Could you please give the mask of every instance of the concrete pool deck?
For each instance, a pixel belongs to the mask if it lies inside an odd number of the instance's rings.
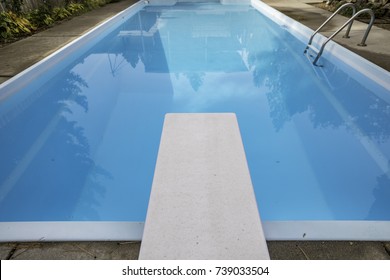
[[[62,23],[30,37],[0,48],[0,84],[81,35],[109,17],[130,6],[136,0],[124,0],[117,3],[113,3]],[[94,259],[137,259],[141,242],[48,242],[14,243],[0,243],[0,259]],[[355,242],[342,241],[336,242],[270,241],[268,246],[271,259],[390,259],[390,242]],[[358,50],[356,45],[365,31],[357,30],[352,32],[353,40],[342,39],[340,34],[336,40],[340,43],[385,69],[390,71],[390,45],[386,44],[390,38],[390,31],[374,27],[368,38],[366,48]],[[313,29],[317,28],[331,13],[309,5],[303,2],[318,2],[320,1],[274,0],[264,0],[270,5]],[[325,32],[331,32],[330,28],[337,28],[340,24],[333,22]],[[353,27],[361,29],[360,25],[356,22]],[[343,21],[342,16],[334,19]]]

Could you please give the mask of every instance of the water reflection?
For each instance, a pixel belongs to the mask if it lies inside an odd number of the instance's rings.
[[[371,220],[389,220],[388,208],[390,193],[390,170],[386,173],[378,176],[376,181],[377,183],[373,190],[374,202],[373,202],[370,210],[366,219]]]
[[[224,24],[219,24],[219,15],[201,15],[202,21],[188,27],[187,32],[183,32],[183,19],[187,16],[166,19],[161,14],[157,20],[162,27],[160,33],[169,71],[176,74],[172,81],[176,103],[181,104],[173,110],[194,112],[213,111],[234,111],[238,115],[247,152],[254,182],[259,185],[284,186],[281,190],[295,197],[296,203],[292,208],[297,208],[308,204],[308,198],[314,201],[313,207],[318,206],[318,211],[301,215],[315,219],[359,219],[366,216],[371,206],[371,197],[375,192],[370,187],[377,174],[383,172],[384,160],[390,156],[389,149],[390,115],[388,102],[379,97],[389,93],[374,94],[352,79],[335,66],[329,65],[323,69],[313,69],[309,63],[299,56],[302,46],[284,30],[268,32],[273,26],[257,16],[236,19],[237,13],[224,13]],[[261,141],[252,139],[256,133],[253,126],[247,130],[242,122],[253,122],[253,117],[264,118],[265,116],[257,112],[261,107],[254,108],[263,93],[267,97],[269,115],[274,131],[261,127],[261,135],[271,135],[270,141],[281,143],[276,149],[284,150],[285,155],[292,154],[295,149],[300,152],[292,163],[300,168],[288,164],[283,170],[280,165],[274,175],[286,178],[283,182],[264,173],[259,167],[263,165],[262,150],[273,145],[267,142],[265,147],[259,148]],[[286,201],[275,198],[279,205],[291,204],[287,195]],[[247,85],[248,75],[252,76],[254,89]],[[236,86],[224,87],[227,79],[231,80]],[[234,28],[232,22],[240,22],[240,28]],[[371,215],[369,219],[381,219],[384,217]],[[298,142],[288,141],[295,134]],[[244,87],[245,91],[237,90],[237,86]],[[186,77],[189,82],[183,82],[182,77]],[[304,186],[300,193],[294,192]],[[286,192],[286,185],[292,190]],[[260,25],[264,28],[252,28]],[[296,174],[291,174],[292,169]]]
[[[2,108],[13,107],[15,112],[12,119],[8,119],[8,123],[1,128],[0,146],[1,162],[1,187],[0,220],[4,221],[47,220],[73,220],[71,215],[80,195],[82,186],[91,170],[98,174],[108,175],[94,165],[89,153],[89,146],[82,127],[78,126],[76,122],[68,120],[66,116],[72,113],[72,107],[78,107],[87,113],[88,109],[87,97],[83,94],[83,90],[89,86],[82,77],[68,69],[60,79],[55,78],[37,91],[32,93],[29,98],[34,100],[23,110],[18,110],[18,103],[13,102],[13,98],[18,98],[18,94],[9,98],[8,103],[2,103]],[[95,204],[94,196],[102,195],[105,191],[96,181],[88,199],[87,216],[95,215],[93,208]]]

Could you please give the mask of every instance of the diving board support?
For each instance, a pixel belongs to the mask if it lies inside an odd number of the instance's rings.
[[[140,251],[139,259],[204,259],[270,259],[251,180],[239,129],[236,117],[234,113],[208,114],[189,114],[167,114],[165,118],[144,231]]]

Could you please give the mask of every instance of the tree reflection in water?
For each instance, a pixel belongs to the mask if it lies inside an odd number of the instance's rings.
[[[17,209],[29,209],[22,217],[26,221],[40,217],[42,221],[49,220],[72,220],[72,213],[78,202],[82,187],[89,176],[96,179],[93,187],[88,190],[90,194],[85,204],[88,209],[85,219],[91,219],[97,216],[94,210],[94,206],[97,202],[95,197],[104,195],[104,190],[98,181],[99,176],[110,177],[109,173],[94,164],[90,154],[88,141],[84,135],[83,128],[79,127],[75,121],[69,121],[66,116],[73,113],[72,108],[76,106],[81,107],[84,111],[88,111],[87,97],[83,95],[83,89],[88,87],[87,83],[78,75],[72,72],[71,67],[62,72],[66,74],[64,79],[53,79],[32,95],[36,94],[40,97],[25,110],[14,115],[14,117],[6,126],[1,128],[1,134],[8,137],[1,137],[1,147],[8,147],[5,142],[14,141],[22,144],[13,146],[13,153],[4,151],[1,163],[6,165],[11,174],[18,174],[19,176],[12,186],[7,186],[9,190],[0,205],[0,219],[4,221],[18,221],[21,216]],[[3,177],[1,188],[4,189],[9,179]],[[17,127],[24,128],[22,131],[14,129]]]

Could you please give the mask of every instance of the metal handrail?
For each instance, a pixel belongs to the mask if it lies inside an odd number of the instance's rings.
[[[369,13],[371,17],[371,18],[365,33],[360,44],[357,45],[362,46],[366,46],[365,42],[367,38],[372,26],[375,19],[375,18],[374,14],[372,10],[367,8],[359,11],[352,17],[341,27],[330,36],[322,45],[320,50],[317,55],[317,56],[313,62],[314,65],[318,65],[316,63],[322,54],[325,47],[327,43],[331,40],[341,31],[357,17],[362,14],[365,13]]]
[[[342,10],[348,7],[351,7],[353,11],[353,12],[352,16],[354,16],[356,12],[356,9],[354,4],[352,3],[346,3],[337,9],[321,26],[312,34],[306,47],[304,51],[304,53],[306,53],[311,44],[314,37],[326,24]],[[352,20],[346,32],[346,34],[342,37],[349,38],[349,33],[351,29],[353,22]]]

